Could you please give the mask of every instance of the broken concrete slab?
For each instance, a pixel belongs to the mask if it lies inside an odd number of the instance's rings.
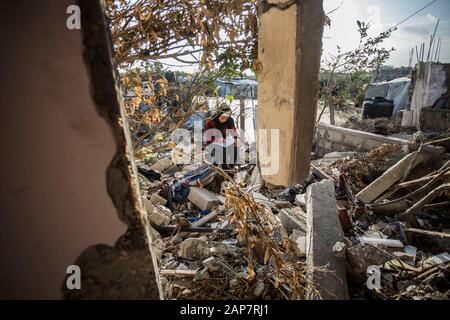
[[[337,242],[344,242],[344,237],[341,225],[338,218],[338,209],[335,197],[334,188],[334,182],[330,180],[323,180],[320,182],[312,184],[307,188],[306,198],[307,214],[306,261],[313,271],[314,277],[315,282],[322,299],[331,300],[343,300],[349,298],[347,286],[345,263],[334,255],[333,248]],[[328,272],[314,271],[315,267],[326,267]]]
[[[362,237],[357,238],[364,244],[365,243],[376,245],[383,245],[387,247],[399,248],[403,248],[404,246],[402,242],[398,240],[394,239],[386,239],[374,238]]]
[[[156,194],[152,194],[150,198],[150,202],[155,205],[165,205],[167,202],[167,200],[160,196]]]
[[[158,211],[163,214],[170,218],[174,215],[173,214],[171,210],[166,207],[162,205],[157,205],[155,206],[156,210],[154,211]]]
[[[306,253],[306,236],[302,236],[298,237],[296,241],[295,240],[298,250],[302,253]]]
[[[326,153],[336,151],[349,151],[366,152],[377,148],[384,144],[399,144],[405,147],[403,149],[406,153],[409,149],[409,142],[405,140],[396,138],[391,138],[381,135],[341,127],[327,124],[321,122],[318,124],[316,134],[316,152],[318,157],[323,157]]]
[[[223,212],[220,210],[215,210],[204,216],[192,224],[193,227],[200,227],[206,224],[217,217],[217,216],[221,214]],[[214,230],[216,228],[211,224],[211,226]],[[218,224],[217,225],[218,227]]]
[[[150,222],[159,226],[161,226],[169,224],[170,220],[170,219],[167,215],[163,213],[158,210],[154,210],[151,214],[148,215]]]
[[[444,252],[437,255],[433,256],[429,258],[424,261],[424,267],[427,268],[446,263],[450,261],[450,255],[448,252]]]
[[[220,269],[216,262],[216,258],[214,257],[210,257],[202,261],[202,263],[209,271],[214,272],[219,271]]]
[[[198,238],[188,238],[181,243],[177,253],[179,257],[190,260],[202,260],[212,256],[237,255],[238,250],[235,246],[229,245],[224,244],[220,242],[208,242]]]
[[[290,240],[294,242],[296,242],[297,241],[299,237],[303,237],[306,236],[306,232],[302,230],[298,230],[294,229],[292,234],[289,237]]]
[[[289,234],[293,234],[294,230],[298,230],[306,233],[307,228],[306,213],[302,209],[298,207],[290,208],[281,209],[278,215],[281,223],[285,229]]]
[[[190,201],[195,205],[201,210],[209,210],[214,206],[219,204],[220,200],[218,196],[203,188],[193,187],[191,187],[189,192],[188,199]]]
[[[164,158],[160,159],[154,164],[150,167],[150,169],[158,171],[158,172],[162,172],[172,166],[173,164],[172,160],[168,158]]]
[[[384,251],[384,247],[380,246],[379,249],[375,246],[368,244],[358,244],[347,249],[347,260],[353,271],[358,273],[365,274],[367,269],[370,265],[381,265],[392,258],[390,255]]]
[[[306,194],[298,194],[297,196],[296,194],[295,200],[295,204],[299,206],[304,207],[306,206],[306,198],[305,200]]]
[[[239,184],[242,183],[246,184],[245,183],[247,180],[249,176],[248,172],[246,171],[239,171],[234,177],[234,181]]]
[[[268,198],[262,194],[258,192],[252,192],[252,196],[255,202],[259,204],[264,204],[262,205],[270,206],[271,204],[271,202],[269,198]]]
[[[147,213],[150,214],[154,211],[154,206],[150,200],[146,199],[143,200],[144,203],[144,207]]]

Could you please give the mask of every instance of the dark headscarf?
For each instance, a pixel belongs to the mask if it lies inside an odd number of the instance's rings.
[[[235,123],[234,120],[231,115],[228,118],[224,123],[221,123],[219,119],[220,116],[225,113],[231,113],[231,111],[230,107],[224,104],[219,109],[216,114],[212,117],[212,119],[215,123],[217,129],[223,132],[224,129],[231,129],[235,127]]]

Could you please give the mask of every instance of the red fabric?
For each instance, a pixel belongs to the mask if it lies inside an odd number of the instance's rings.
[[[223,128],[220,130],[222,134],[223,139],[226,139],[226,136],[227,130],[230,131],[232,130],[231,135],[234,137],[235,141],[235,145],[238,138],[238,135],[236,127],[233,120],[233,125],[227,128]],[[217,129],[217,127],[216,122],[213,120],[215,119],[211,119],[206,122],[205,126],[204,131],[207,131],[209,129]],[[216,141],[216,137],[212,136],[210,135],[212,134],[205,134],[206,142],[207,146],[208,145],[213,142]],[[224,142],[221,138],[222,141],[217,141],[220,142]]]

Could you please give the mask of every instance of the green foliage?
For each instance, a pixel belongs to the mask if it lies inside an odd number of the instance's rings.
[[[231,104],[234,100],[234,96],[230,95],[226,95],[225,97],[227,101],[229,101]]]
[[[364,94],[364,85],[369,83],[371,73],[379,68],[389,57],[394,48],[386,49],[380,46],[391,34],[393,30],[386,31],[381,33],[375,37],[369,37],[368,32],[370,25],[360,21],[357,21],[358,30],[360,34],[360,40],[357,48],[350,51],[344,52],[341,47],[337,46],[337,53],[324,59],[323,63],[324,67],[321,73],[321,79],[320,96],[324,102],[324,109],[330,107],[330,120],[334,125],[334,107],[346,107],[348,99],[354,101],[356,105],[361,105]]]
[[[364,99],[364,90],[366,85],[370,82],[371,78],[371,74],[366,71],[359,71],[351,74],[343,73],[338,73],[334,75],[334,85],[331,92],[332,96],[339,96],[343,99],[339,99],[337,107],[345,107],[347,100],[354,102],[356,106],[361,106]],[[320,75],[320,99],[325,99],[326,92],[328,80],[330,76],[329,70],[321,70]]]

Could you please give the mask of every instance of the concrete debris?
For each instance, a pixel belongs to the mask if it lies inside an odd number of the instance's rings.
[[[173,214],[171,210],[166,207],[162,205],[156,205],[155,207],[155,211],[161,212],[161,213],[170,218],[174,215]]]
[[[159,210],[157,210],[155,209],[148,217],[151,223],[162,226],[165,225],[169,224],[171,218],[164,213]]]
[[[270,207],[271,206],[270,199],[265,196],[262,194],[258,192],[252,192],[253,199],[254,199],[256,203],[262,204]]]
[[[304,207],[306,206],[306,198],[305,200],[306,194],[298,194],[300,195],[296,195],[295,200],[295,204],[299,206]]]
[[[448,283],[441,283],[441,288],[425,280],[431,278],[440,279],[449,266],[450,238],[448,231],[450,223],[447,212],[450,208],[447,178],[450,173],[450,158],[448,145],[445,150],[431,143],[408,141],[392,138],[393,143],[395,139],[400,142],[396,144],[380,144],[369,151],[356,148],[352,150],[366,152],[354,154],[331,163],[326,159],[316,161],[314,171],[317,176],[333,180],[336,186],[335,195],[339,204],[338,215],[346,235],[345,247],[338,242],[333,249],[337,257],[341,258],[344,251],[347,264],[347,274],[352,280],[349,288],[353,298],[398,299],[440,299],[447,296],[450,288]],[[367,289],[365,285],[367,267],[378,266],[382,274],[381,289],[376,292]],[[366,136],[372,140],[389,141],[374,135]],[[439,140],[449,140],[449,136],[437,138],[434,134],[432,142]],[[336,140],[335,146],[351,138],[347,137],[340,142]],[[303,200],[298,198],[297,205],[301,205]],[[353,137],[359,132],[352,131]],[[314,231],[320,230],[314,226]]]
[[[333,248],[337,242],[342,242],[344,235],[338,217],[338,209],[335,197],[333,181],[328,180],[324,180],[320,182],[311,184],[307,189],[306,197],[307,217],[306,256],[307,254],[306,263],[312,267],[326,267],[328,272],[315,272],[317,285],[323,299],[340,300],[349,298],[348,294],[346,280],[345,264],[333,254]]]
[[[359,245],[354,246],[347,249],[347,260],[352,270],[358,273],[365,274],[368,267],[372,265],[378,266],[391,259],[391,256],[381,247],[370,245],[359,244]]]
[[[210,257],[202,261],[202,264],[211,272],[215,272],[220,270],[220,268],[216,263],[216,258],[214,257]]]
[[[173,163],[171,159],[167,158],[163,158],[159,160],[149,168],[152,170],[154,170],[159,172],[163,172],[167,169],[173,165]]]
[[[167,200],[160,196],[156,194],[152,194],[150,198],[150,202],[155,205],[166,205],[167,201]]]
[[[151,214],[153,211],[154,210],[154,206],[150,200],[146,199],[143,200],[145,211],[146,209],[147,214]]]
[[[281,223],[286,231],[291,234],[296,230],[306,232],[307,227],[306,226],[306,213],[302,209],[298,207],[293,208],[285,209],[280,210],[279,217]]]
[[[260,170],[258,166],[255,166],[253,170],[249,180],[249,184],[253,187],[252,190],[256,192],[259,192],[263,186],[264,184]]]
[[[449,291],[448,281],[441,280],[450,275],[450,220],[447,213],[450,207],[447,189],[439,189],[450,178],[450,155],[442,156],[441,149],[430,145],[420,147],[411,143],[383,144],[387,141],[401,141],[396,138],[379,139],[374,135],[370,135],[371,142],[353,150],[333,150],[311,164],[311,174],[303,184],[277,187],[268,183],[264,185],[258,166],[251,166],[228,172],[230,180],[215,174],[213,180],[201,188],[191,185],[188,196],[176,203],[166,193],[177,182],[181,184],[187,172],[198,169],[200,165],[174,166],[167,157],[157,161],[151,168],[161,173],[161,180],[151,182],[141,178],[143,201],[150,222],[155,226],[149,230],[163,279],[163,291],[166,298],[191,299],[278,299],[293,298],[296,290],[289,279],[289,272],[277,278],[277,269],[286,272],[296,263],[304,268],[298,273],[304,294],[303,299],[442,299]],[[381,271],[381,290],[369,290],[365,284],[369,268],[375,266]],[[401,216],[412,207],[416,208],[406,219]],[[420,200],[431,193],[433,197],[421,205]],[[272,284],[277,279],[281,282],[276,290]]]
[[[253,296],[255,297],[259,297],[263,294],[265,287],[264,281],[260,280],[258,280],[253,289]]]
[[[245,184],[247,180],[249,177],[249,175],[247,171],[241,171],[237,173],[234,178],[234,181],[239,184]]]
[[[230,255],[235,256],[238,252],[237,248],[233,246],[224,244],[220,242],[207,242],[203,240],[196,238],[189,238],[180,243],[179,249],[177,253],[179,257],[184,259],[193,260],[204,259],[213,256],[223,256]]]
[[[403,248],[404,246],[402,242],[398,240],[392,239],[369,238],[367,238],[369,237],[359,237],[359,239],[361,243],[365,243],[377,245],[383,245],[388,247],[399,248]]]
[[[336,242],[332,249],[336,258],[341,259],[345,259],[346,255],[346,246],[344,242],[343,242],[337,241],[339,242]]]
[[[218,205],[220,203],[220,199],[214,194],[207,190],[203,188],[193,187],[191,187],[189,192],[188,199],[201,210],[209,210],[214,206]]]
[[[292,233],[289,237],[290,240],[294,242],[298,242],[296,241],[301,237],[305,237],[306,235],[306,231],[305,231],[294,229]]]
[[[296,242],[297,247],[299,251],[299,252],[305,254],[306,252],[306,236],[301,236],[297,238],[295,242]]]
[[[445,252],[431,257],[425,260],[424,263],[425,267],[427,268],[445,263],[449,262],[450,260],[450,254],[447,252]]]
[[[149,218],[150,222],[159,226],[163,226],[169,224],[170,220],[170,218],[164,214],[157,211],[155,211],[151,214],[150,214],[148,218]]]
[[[206,224],[217,217],[221,212],[221,211],[217,209],[215,210],[196,221],[191,225],[194,227],[200,227]],[[218,223],[214,223],[214,227],[212,223],[211,226],[212,228],[216,228],[218,225]]]
[[[429,154],[422,152],[417,151],[409,154],[402,159],[364,189],[358,193],[355,197],[362,202],[366,204],[370,203],[375,200],[384,192],[402,178],[407,172],[407,171],[412,169],[416,166],[421,162],[429,158]]]

